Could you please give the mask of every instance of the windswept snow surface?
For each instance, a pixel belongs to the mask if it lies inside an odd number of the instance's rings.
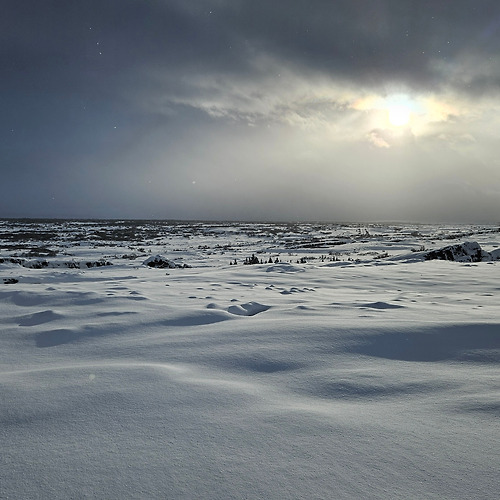
[[[426,251],[471,240],[490,253],[500,247],[499,227],[484,226],[273,224],[73,221],[0,221],[0,309],[0,499],[129,498],[216,499],[491,499],[498,498],[500,459],[500,261],[468,263],[424,259]],[[158,254],[174,265],[155,269],[144,263]],[[254,254],[263,264],[242,265]]]

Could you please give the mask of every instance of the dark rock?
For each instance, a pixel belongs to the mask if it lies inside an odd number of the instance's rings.
[[[88,268],[98,267],[111,266],[112,264],[111,262],[101,259],[102,260],[94,261],[90,261],[85,263],[85,264],[87,267]]]
[[[149,257],[149,258],[145,260],[143,264],[149,267],[158,268],[162,269],[167,268],[173,269],[174,268],[189,268],[190,266],[186,264],[179,264],[172,261],[160,255]]]
[[[461,244],[452,245],[439,249],[428,252],[425,256],[425,260],[443,260],[463,262],[480,262],[484,260],[491,260],[491,255],[487,252],[483,251],[477,242],[465,242]]]

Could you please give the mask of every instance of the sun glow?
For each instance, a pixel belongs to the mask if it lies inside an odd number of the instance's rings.
[[[390,95],[385,97],[380,97],[375,95],[371,96],[366,96],[354,102],[353,108],[364,111],[371,111],[376,112],[376,116],[375,120],[380,120],[375,128],[384,128],[388,126],[395,127],[402,127],[411,123],[417,115],[420,115],[419,108],[417,101],[406,94],[399,93]]]
[[[388,120],[391,125],[395,127],[400,127],[408,124],[412,117],[412,113],[415,104],[413,100],[409,98],[406,94],[397,94],[399,95],[394,95],[385,99],[385,108],[387,111]]]
[[[390,124],[397,127],[405,125],[409,123],[411,116],[411,111],[409,107],[403,104],[397,104],[388,106],[388,117]]]

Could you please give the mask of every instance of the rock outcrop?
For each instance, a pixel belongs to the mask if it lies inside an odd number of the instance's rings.
[[[485,261],[500,260],[500,249],[495,250],[492,252],[488,252],[482,249],[480,245],[476,242],[463,242],[465,243],[447,246],[443,248],[431,251],[425,254],[425,260],[444,260],[462,262],[480,262]]]
[[[159,268],[162,269],[167,268],[171,269],[176,268],[189,268],[190,266],[186,264],[180,264],[172,261],[160,255],[156,255],[150,257],[143,262],[143,264],[149,267]]]

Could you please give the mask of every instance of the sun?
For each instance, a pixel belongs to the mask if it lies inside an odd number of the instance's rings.
[[[389,106],[387,109],[388,113],[388,117],[390,124],[396,127],[404,126],[409,123],[411,116],[411,112],[410,108],[406,105],[402,104],[394,104]]]
[[[387,113],[388,120],[391,125],[395,127],[401,127],[408,124],[412,117],[412,111],[414,111],[415,105],[414,101],[407,94],[394,94],[386,98],[384,103],[384,107]]]
[[[354,102],[352,107],[357,110],[371,112],[370,123],[374,129],[391,129],[395,135],[403,134],[411,127],[412,129],[421,123],[424,110],[418,97],[405,93],[391,93],[385,96],[373,95],[367,95]]]

